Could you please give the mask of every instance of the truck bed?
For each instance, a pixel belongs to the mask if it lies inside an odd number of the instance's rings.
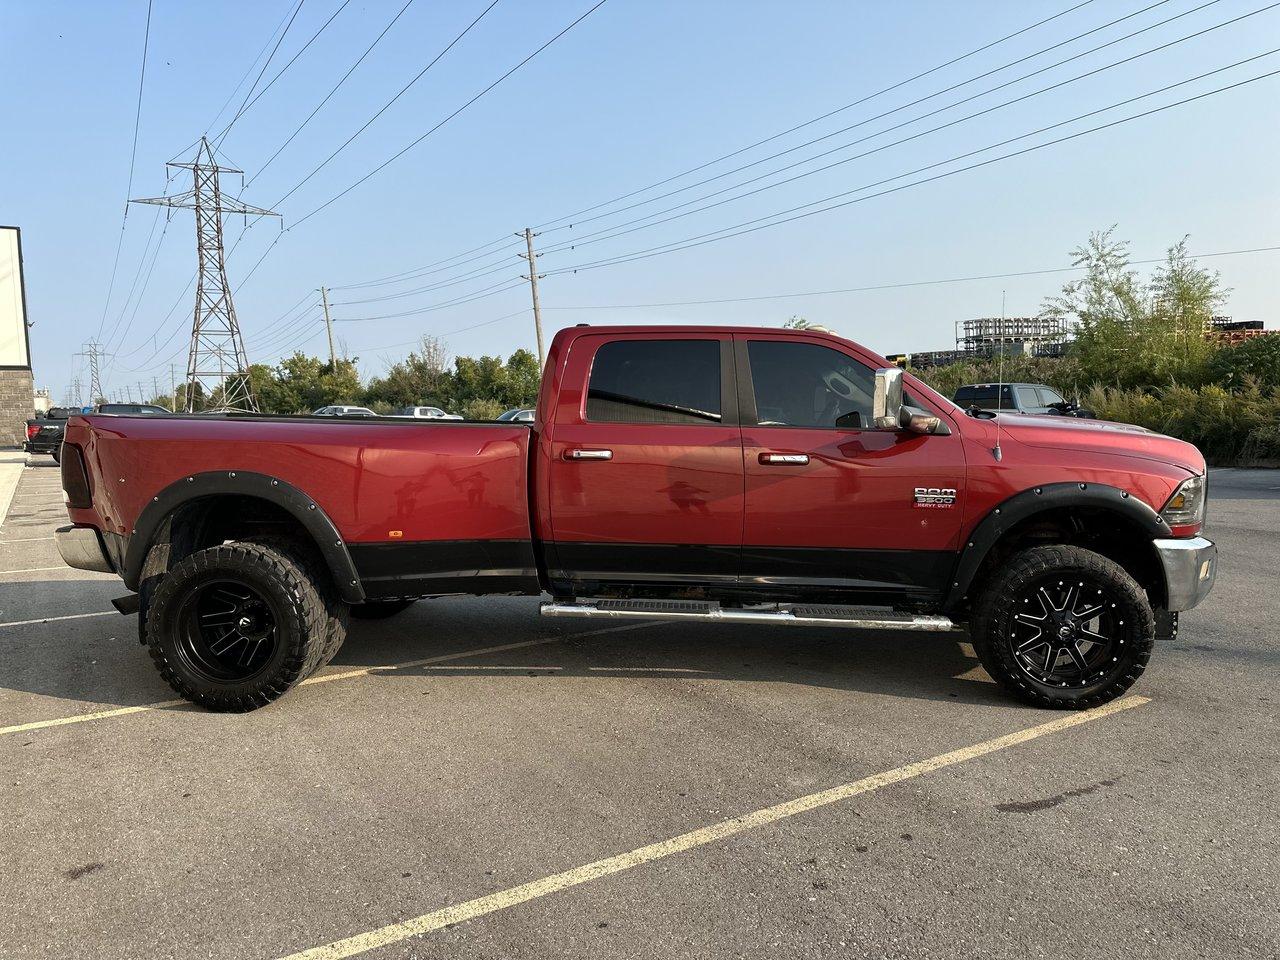
[[[298,490],[329,518],[347,547],[367,597],[470,592],[477,578],[499,578],[488,589],[536,590],[527,491],[530,433],[528,424],[387,419],[338,420],[331,418],[279,416],[201,416],[143,417],[87,415],[70,420],[67,440],[82,447],[91,474],[104,478],[89,510],[70,510],[73,522],[93,525],[121,539],[123,555],[130,535],[153,498],[183,495],[183,484],[218,484],[221,493],[243,481],[246,497],[259,495],[253,482],[263,477]]]

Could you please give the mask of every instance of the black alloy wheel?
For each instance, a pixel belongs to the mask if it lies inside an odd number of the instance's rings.
[[[1138,680],[1148,663],[1160,623],[1162,635],[1176,628],[1176,616],[1165,613],[1158,621],[1147,594],[1131,574],[1113,560],[1085,548],[1072,545],[1048,545],[1029,548],[1001,560],[981,586],[972,608],[969,625],[975,651],[990,676],[1023,700],[1036,706],[1064,709],[1083,709],[1103,704],[1123,694]]]
[[[1052,575],[1027,584],[1020,597],[1014,597],[1011,637],[1014,663],[1031,680],[1050,686],[1083,687],[1104,678],[1117,659],[1113,659],[1115,649],[1124,645],[1123,632],[1125,622],[1114,599],[1094,580],[1074,577],[1064,578]]]
[[[268,600],[243,581],[221,579],[205,583],[186,597],[178,616],[181,633],[177,647],[178,654],[188,668],[208,680],[221,682],[249,680],[257,674],[271,658],[277,647],[277,617]]]

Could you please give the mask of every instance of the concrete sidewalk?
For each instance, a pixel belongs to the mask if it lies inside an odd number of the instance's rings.
[[[0,449],[0,524],[6,519],[17,486],[27,462],[27,454],[20,449]]]

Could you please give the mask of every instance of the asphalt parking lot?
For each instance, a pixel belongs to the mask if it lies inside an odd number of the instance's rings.
[[[119,581],[62,567],[51,534],[65,516],[53,462],[31,457],[0,531],[0,957],[475,957],[1274,957],[1280,954],[1280,734],[1276,717],[1280,604],[1280,471],[1214,471],[1208,531],[1222,549],[1217,588],[1118,708],[1080,715],[1035,711],[1004,698],[969,654],[963,636],[652,625],[604,626],[538,620],[532,599],[425,601],[393,621],[356,623],[337,663],[275,705],[247,716],[214,715],[175,704],[136,639],[136,623],[110,609]]]

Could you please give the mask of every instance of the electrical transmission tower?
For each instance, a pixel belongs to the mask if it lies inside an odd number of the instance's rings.
[[[237,199],[225,197],[221,191],[219,175],[243,171],[218,165],[208,140],[202,137],[193,161],[184,163],[170,162],[167,166],[191,170],[193,180],[192,190],[177,195],[134,200],[130,202],[194,209],[195,216],[198,268],[195,305],[187,369],[185,407],[187,412],[194,412],[198,393],[210,398],[218,391],[220,399],[213,407],[225,410],[258,411],[248,377],[248,362],[226,274],[223,228],[224,215],[280,216],[274,212],[246,204]]]
[[[95,340],[90,340],[84,346],[83,352],[76,355],[87,357],[89,361],[90,375],[90,382],[89,403],[94,406],[106,399],[102,389],[100,373],[100,360],[104,355],[100,343]],[[79,382],[77,379],[77,394]]]

